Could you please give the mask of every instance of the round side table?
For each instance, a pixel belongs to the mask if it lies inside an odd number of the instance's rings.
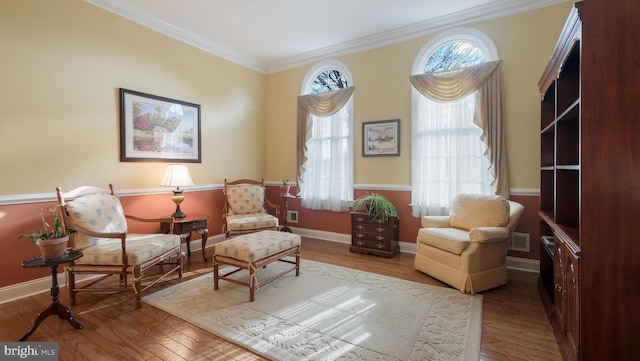
[[[83,255],[81,251],[71,250],[62,257],[51,260],[45,260],[41,257],[36,257],[23,261],[22,266],[24,268],[33,268],[50,267],[52,277],[51,296],[52,302],[50,306],[39,314],[36,319],[32,328],[23,336],[18,341],[25,341],[37,328],[43,320],[52,315],[58,315],[60,319],[66,319],[75,329],[81,329],[83,326],[72,318],[70,310],[59,302],[59,289],[57,279],[57,269],[60,264],[70,262],[79,258]]]

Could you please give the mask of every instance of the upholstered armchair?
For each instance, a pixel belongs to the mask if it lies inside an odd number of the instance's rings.
[[[226,238],[236,235],[257,232],[263,230],[278,230],[279,220],[280,206],[273,203],[266,199],[265,193],[266,191],[263,178],[260,181],[248,179],[243,179],[232,181],[225,180],[223,192],[225,197],[225,203],[223,209],[223,232]],[[275,216],[267,212],[267,209],[274,210]]]
[[[522,205],[499,196],[472,194],[460,194],[453,199],[448,216],[426,216],[421,219],[422,228],[418,231],[416,256],[413,267],[465,293],[476,293],[506,284],[508,280],[506,261],[509,240],[524,209]]]
[[[58,201],[63,210],[62,221],[65,228],[73,227],[75,231],[70,238],[70,245],[75,249],[82,251],[83,256],[66,266],[69,293],[72,305],[76,305],[76,294],[82,292],[110,293],[130,290],[135,296],[136,309],[141,307],[141,293],[162,279],[175,272],[178,278],[182,277],[182,257],[180,236],[172,234],[174,218],[148,219],[125,214],[119,199],[114,194],[111,183],[107,189],[85,186],[64,193],[59,186],[57,190]],[[128,232],[127,220],[132,221],[157,223],[160,230],[160,222],[169,222],[171,231],[167,234],[134,234]],[[88,283],[76,284],[75,276],[80,275],[99,275]],[[156,271],[149,275],[145,272],[153,267],[158,266]],[[109,282],[106,278],[113,278]],[[115,275],[119,277],[108,277]]]

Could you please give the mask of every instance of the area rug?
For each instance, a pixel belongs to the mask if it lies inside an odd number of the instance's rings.
[[[256,291],[255,302],[249,302],[249,288],[221,280],[219,290],[213,290],[213,274],[209,273],[144,297],[143,301],[273,360],[479,360],[482,317],[482,296],[463,294],[456,290],[403,280],[302,259],[300,276],[290,273]],[[267,278],[289,264],[276,262],[257,272],[258,280]],[[235,274],[238,278],[247,277],[247,271]]]

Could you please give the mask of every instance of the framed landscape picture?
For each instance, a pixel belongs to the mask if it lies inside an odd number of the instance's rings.
[[[120,88],[121,152],[120,161],[192,162],[200,164],[201,160],[200,123],[201,125],[200,105]]]
[[[367,122],[363,122],[362,126],[363,150],[363,156],[400,156],[400,121],[398,118],[393,120],[388,120]]]

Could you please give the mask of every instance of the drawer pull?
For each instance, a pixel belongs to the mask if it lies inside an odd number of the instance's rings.
[[[377,248],[381,249],[385,248],[385,245],[379,243],[379,244],[376,245]]]
[[[376,239],[380,241],[382,241],[386,238],[383,236],[376,236]]]
[[[358,217],[355,219],[359,222],[361,222],[365,220],[366,219],[362,217]]]
[[[361,230],[365,227],[362,225],[358,225],[355,227],[359,230]]]
[[[356,241],[355,243],[360,246],[363,246],[365,243],[366,242],[360,241]]]
[[[385,231],[385,228],[381,227],[379,227],[378,226],[377,231],[381,233]]]
[[[357,233],[356,236],[359,238],[363,238],[364,236],[365,235],[361,233]]]

